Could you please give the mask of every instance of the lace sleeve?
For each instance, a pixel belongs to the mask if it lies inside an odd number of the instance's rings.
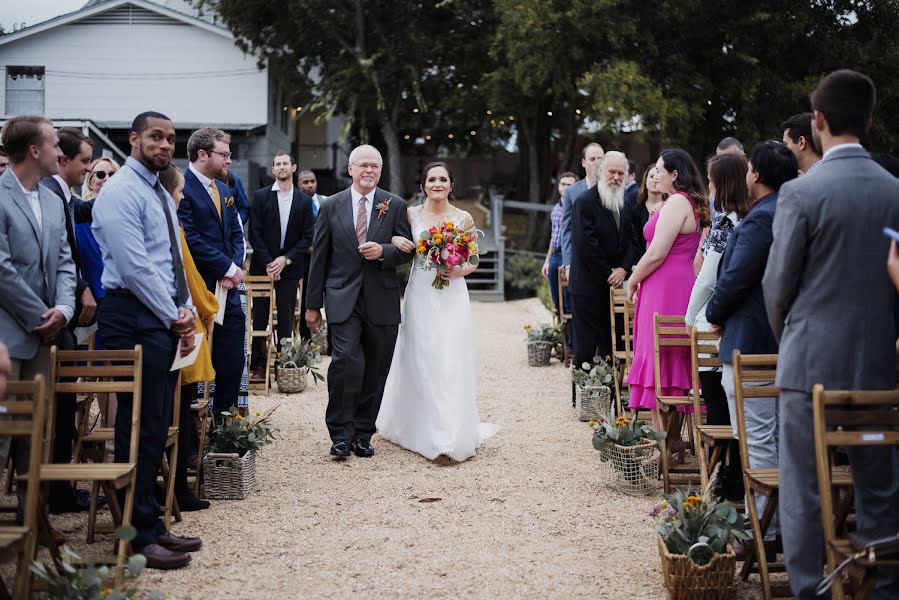
[[[473,219],[469,213],[465,211],[461,211],[461,214],[459,218],[459,226],[465,228],[474,227],[474,223]]]

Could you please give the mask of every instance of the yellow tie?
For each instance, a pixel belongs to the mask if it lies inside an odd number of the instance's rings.
[[[210,185],[211,190],[212,194],[212,198],[217,210],[220,220],[222,219],[222,215],[221,202],[218,190],[214,180]]]

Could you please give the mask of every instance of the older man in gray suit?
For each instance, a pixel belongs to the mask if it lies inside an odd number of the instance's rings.
[[[50,344],[74,314],[76,276],[67,237],[64,208],[53,192],[39,185],[40,178],[56,174],[61,153],[57,135],[49,120],[42,117],[23,116],[11,118],[4,126],[0,135],[12,165],[0,178],[0,290],[0,339],[7,344],[11,358],[10,378],[15,379],[29,379],[39,374],[49,377]],[[27,452],[17,450],[14,455],[17,472],[27,471]],[[10,448],[9,437],[0,441],[0,459],[4,464]]]
[[[767,311],[772,328],[781,345],[776,384],[780,387],[780,509],[785,559],[791,586],[797,599],[812,599],[822,576],[823,538],[812,426],[812,386],[819,383],[830,389],[878,390],[895,388],[896,346],[893,311],[895,292],[883,264],[890,242],[880,233],[884,225],[899,229],[899,182],[874,162],[859,142],[870,126],[875,100],[875,88],[870,79],[858,72],[842,70],[825,77],[811,96],[814,113],[813,138],[824,154],[820,167],[782,186],[773,227],[773,243],[763,282]],[[855,488],[858,531],[864,537],[892,535],[899,529],[899,463],[894,447],[860,447],[849,450]],[[895,570],[881,570],[874,598],[899,598],[899,579]]]

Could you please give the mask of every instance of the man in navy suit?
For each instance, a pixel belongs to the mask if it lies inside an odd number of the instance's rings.
[[[215,292],[217,282],[228,291],[223,325],[215,325],[213,336],[212,361],[217,376],[213,407],[215,415],[237,405],[238,394],[245,361],[244,347],[245,319],[237,288],[243,281],[244,242],[240,219],[229,188],[218,180],[227,176],[227,169],[231,163],[230,136],[221,130],[203,127],[193,133],[188,142],[188,156],[190,164],[184,175],[185,181],[184,197],[178,208],[178,213],[192,257],[209,290]]]
[[[773,237],[772,228],[780,187],[798,176],[797,159],[785,144],[773,140],[755,145],[750,154],[747,184],[753,203],[750,211],[731,235],[719,268],[719,275],[714,293],[707,306],[707,319],[717,330],[722,331],[719,358],[723,364],[722,385],[726,393],[732,426],[736,433],[735,393],[732,362],[733,351],[738,350],[744,354],[777,354],[778,344],[768,320],[762,282]],[[778,467],[778,398],[753,398],[744,405],[750,468]],[[773,542],[779,529],[776,515],[764,536],[765,542]],[[764,511],[766,497],[756,494],[757,510]],[[755,382],[751,385],[773,385],[773,382]]]
[[[314,231],[313,201],[310,197],[293,185],[292,177],[297,168],[287,151],[277,151],[273,161],[272,172],[277,181],[271,186],[259,189],[254,194],[250,214],[248,235],[253,251],[250,267],[250,275],[268,275],[274,279],[274,284],[278,317],[277,336],[279,347],[282,339],[292,336],[299,281],[307,276],[306,266],[307,250],[311,247]],[[254,379],[264,379],[264,356],[262,340],[255,340],[251,364]],[[264,328],[269,309],[268,300],[254,302],[254,328]]]

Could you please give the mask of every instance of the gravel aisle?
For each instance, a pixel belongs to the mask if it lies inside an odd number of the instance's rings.
[[[574,418],[566,370],[555,360],[549,368],[527,368],[522,326],[548,321],[549,315],[536,299],[503,303],[473,303],[477,340],[479,406],[482,421],[500,424],[501,432],[480,448],[476,457],[462,464],[435,464],[375,436],[376,457],[335,463],[328,456],[329,442],[324,421],[326,386],[312,386],[300,395],[252,398],[252,411],[280,404],[274,418],[281,429],[280,439],[257,457],[258,488],[245,501],[214,501],[211,510],[187,514],[175,533],[202,536],[205,545],[188,568],[172,572],[146,571],[139,579],[141,589],[160,589],[169,598],[341,598],[353,595],[376,598],[665,598],[651,519],[645,515],[656,498],[634,499],[609,490],[596,482],[597,453],[590,444],[588,427]],[[80,517],[68,516],[57,522],[79,551],[83,549]],[[95,548],[108,549],[108,536]],[[418,502],[423,498],[441,498],[433,502]]]

